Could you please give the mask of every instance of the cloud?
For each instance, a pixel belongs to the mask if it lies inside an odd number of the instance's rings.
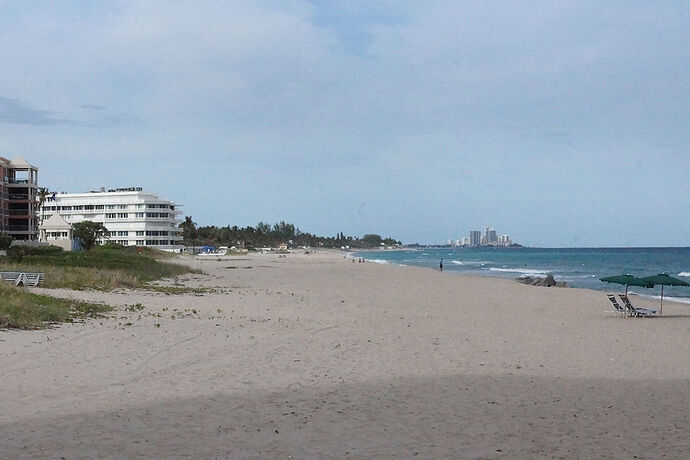
[[[195,215],[211,221],[218,212],[203,196],[215,173],[222,184],[228,181],[243,204],[232,209],[239,219],[266,207],[342,220],[322,203],[367,202],[366,219],[405,223],[367,197],[390,203],[409,192],[406,206],[421,217],[439,207],[439,196],[456,206],[449,215],[473,214],[473,199],[498,186],[513,191],[499,202],[478,206],[514,214],[521,192],[529,202],[545,189],[560,186],[548,179],[579,170],[584,190],[572,199],[587,201],[586,190],[598,186],[588,165],[631,175],[629,180],[640,182],[639,167],[618,171],[614,159],[624,155],[633,165],[653,155],[660,160],[678,155],[688,144],[688,54],[685,45],[690,38],[685,4],[561,3],[540,2],[528,8],[510,1],[464,2],[360,1],[243,0],[183,2],[152,0],[103,2],[86,7],[83,2],[26,7],[20,2],[0,16],[0,76],[4,98],[0,98],[0,149],[21,152],[34,163],[50,155],[121,172],[110,180],[130,183],[132,171],[157,171],[162,194],[181,194],[173,179],[192,182],[184,193],[200,195],[183,199]],[[266,180],[261,194],[245,193],[257,186],[257,175]],[[305,196],[315,196],[308,213],[298,205]],[[98,171],[87,171],[74,180],[90,181]],[[88,188],[102,184],[66,184],[60,187]],[[668,183],[662,170],[656,172],[657,183]],[[141,175],[141,181],[156,181],[152,174]],[[41,177],[49,180],[50,168]]]
[[[34,109],[28,107],[19,100],[0,96],[0,123],[17,124],[31,125],[35,126],[50,125],[65,123],[66,120],[54,117],[53,113],[49,111]]]
[[[84,109],[93,110],[97,110],[99,111],[104,110],[107,108],[105,106],[96,104],[80,104],[79,107]]]

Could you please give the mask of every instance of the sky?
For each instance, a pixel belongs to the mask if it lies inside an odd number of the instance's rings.
[[[21,156],[40,168],[39,185],[54,191],[81,192],[99,188],[140,186],[177,203],[200,225],[247,225],[284,220],[307,232],[323,235],[376,233],[411,243],[442,243],[490,225],[520,243],[536,246],[690,246],[690,2],[586,1],[563,2],[370,0],[339,2],[296,0],[264,1],[0,1],[0,157]]]

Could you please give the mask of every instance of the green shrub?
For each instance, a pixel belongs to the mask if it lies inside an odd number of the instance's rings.
[[[104,248],[115,249],[123,249],[126,247],[122,245],[121,244],[110,241],[108,241],[104,243],[104,244],[100,246]]]
[[[20,245],[16,245],[10,247],[7,251],[8,260],[18,262],[24,260],[28,257],[49,257],[63,252],[63,248],[56,246],[43,246],[35,247]]]
[[[0,250],[5,250],[9,248],[10,248],[13,238],[9,235],[0,235]]]

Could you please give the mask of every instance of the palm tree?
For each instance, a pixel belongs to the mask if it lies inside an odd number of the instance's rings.
[[[184,221],[179,226],[183,231],[183,239],[185,244],[192,240],[196,239],[196,223],[192,221],[192,216],[186,216]]]
[[[47,198],[50,194],[51,193],[48,188],[44,187],[40,187],[37,191],[36,198],[37,198],[37,202],[39,213],[40,211],[42,206],[45,202]],[[40,219],[40,223],[44,222],[43,221],[43,215],[41,212]]]

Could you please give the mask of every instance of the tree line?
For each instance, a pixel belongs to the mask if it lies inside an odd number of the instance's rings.
[[[305,246],[309,247],[340,248],[344,246],[361,249],[374,248],[385,246],[401,245],[401,242],[389,237],[385,239],[376,234],[366,234],[361,237],[347,236],[342,232],[330,237],[318,236],[307,232],[303,232],[293,224],[282,221],[272,225],[265,222],[259,222],[255,227],[249,226],[245,227],[231,226],[220,227],[214,226],[204,226],[198,227],[191,216],[186,216],[184,221],[178,226],[182,229],[182,236],[185,245],[198,245],[240,247],[251,249],[266,247],[276,247],[283,243],[291,247]]]

